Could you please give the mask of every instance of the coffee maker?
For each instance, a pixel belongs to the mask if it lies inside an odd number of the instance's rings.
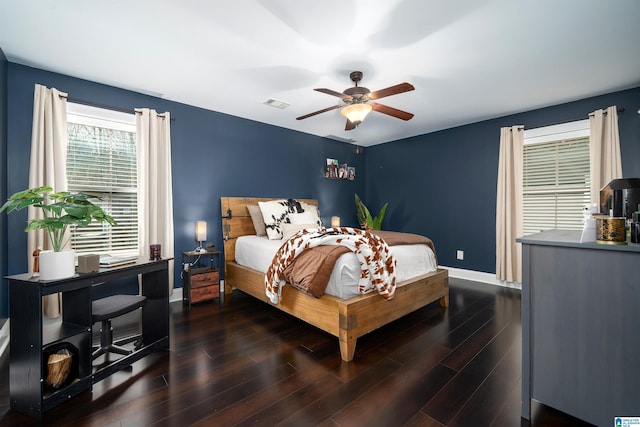
[[[627,229],[630,230],[631,239],[631,243],[640,243],[640,236],[638,235],[640,226],[639,222],[640,202],[640,178],[623,178],[619,179],[615,179],[610,182],[600,190],[600,213],[608,216],[612,218],[619,218],[624,219]]]
[[[640,200],[640,178],[623,178],[612,180],[600,190],[600,213],[606,215],[613,217],[623,217],[628,220],[632,220],[632,214],[639,210]]]

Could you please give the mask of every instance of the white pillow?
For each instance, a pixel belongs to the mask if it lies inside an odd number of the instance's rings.
[[[300,202],[301,205],[304,210],[305,213],[310,211],[313,216],[314,216],[314,220],[310,222],[312,222],[316,223],[318,227],[322,227],[323,225],[322,221],[320,216],[318,207],[314,205],[308,204],[304,202]]]
[[[283,234],[283,240],[288,240],[301,230],[306,229],[312,229],[316,230],[318,228],[316,224],[312,223],[304,224],[294,224],[282,223],[281,227]]]
[[[288,217],[291,224],[310,224],[316,223],[316,218],[311,211],[305,209],[305,212],[299,213],[289,213]]]

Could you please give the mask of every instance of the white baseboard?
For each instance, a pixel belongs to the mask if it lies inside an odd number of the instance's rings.
[[[181,287],[179,288],[174,288],[172,293],[169,298],[170,303],[178,301],[182,301],[183,297],[183,288]]]
[[[446,269],[449,271],[449,277],[451,277],[480,282],[498,286],[516,289],[521,289],[521,284],[516,282],[509,282],[498,280],[494,273],[488,273],[443,266],[438,267]]]

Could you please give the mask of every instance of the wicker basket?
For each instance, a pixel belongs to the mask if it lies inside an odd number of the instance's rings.
[[[72,344],[68,342],[60,342],[50,345],[43,349],[43,369],[44,385],[49,389],[60,389],[70,384],[77,378],[79,373],[78,354],[77,348]]]
[[[68,350],[64,349],[57,352],[59,353],[52,354],[48,357],[47,366],[47,376],[45,381],[47,385],[52,387],[57,388],[64,384],[68,378],[70,373],[73,361],[73,355]]]

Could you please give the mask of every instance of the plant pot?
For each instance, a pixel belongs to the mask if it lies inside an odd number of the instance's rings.
[[[56,252],[49,250],[39,252],[39,260],[40,280],[56,280],[71,277],[75,274],[75,250],[65,250],[58,252]]]

